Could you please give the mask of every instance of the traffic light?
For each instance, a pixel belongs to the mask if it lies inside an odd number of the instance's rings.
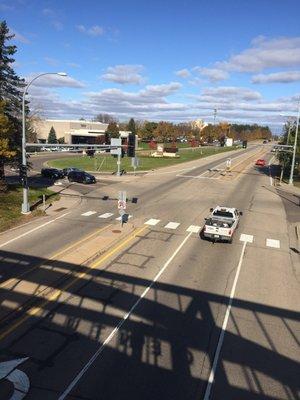
[[[131,133],[128,136],[127,157],[135,157],[135,140],[136,142],[135,134]]]
[[[21,182],[24,188],[25,187],[27,186],[27,167],[28,166],[21,164],[19,168],[20,178]]]

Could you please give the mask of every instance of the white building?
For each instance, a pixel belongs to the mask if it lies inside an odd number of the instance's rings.
[[[94,144],[97,137],[106,135],[105,134],[108,124],[94,121],[78,120],[58,120],[46,119],[44,120],[39,120],[34,122],[34,129],[36,130],[38,142],[43,143],[47,143],[48,136],[50,131],[51,127],[53,127],[55,131],[57,139],[64,138],[64,142],[67,144],[83,144],[87,143],[90,144]],[[127,138],[129,133],[128,131],[120,131],[120,136],[123,138]]]

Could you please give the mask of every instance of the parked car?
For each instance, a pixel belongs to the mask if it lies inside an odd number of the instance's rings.
[[[235,208],[231,208],[227,207],[217,206],[215,209],[211,208],[210,211],[211,213],[208,218],[205,218],[205,222],[204,227],[201,234],[202,238],[206,238],[215,241],[219,240],[229,242],[227,243],[232,243],[234,231],[238,228],[240,217],[243,213],[239,211]]]
[[[66,167],[68,168],[64,168],[63,171],[62,169],[64,176],[68,176],[69,173],[73,171],[79,172],[83,172],[83,171],[75,167]]]
[[[45,177],[52,179],[60,179],[64,177],[63,171],[58,169],[52,168],[44,168],[41,170],[41,174],[44,178]]]
[[[70,173],[69,171],[68,178],[69,182],[88,183],[96,183],[96,179],[95,176],[83,171],[71,171]]]
[[[260,166],[264,167],[266,165],[266,161],[263,159],[258,159],[255,164],[256,166]]]

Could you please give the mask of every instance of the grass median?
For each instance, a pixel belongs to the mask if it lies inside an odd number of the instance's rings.
[[[136,154],[140,162],[137,171],[147,171],[164,167],[178,164],[203,158],[208,156],[233,150],[235,149],[231,147],[202,147],[204,148],[182,149],[179,153],[180,157],[172,158],[165,157],[161,158],[157,158],[144,155],[138,152]],[[116,171],[117,165],[117,159],[108,154],[99,154],[92,157],[79,155],[77,156],[52,160],[47,163],[50,167],[58,168],[75,167],[88,171],[103,172],[112,172]],[[128,172],[132,172],[133,168],[131,165],[131,158],[125,157],[121,160],[121,168],[126,170]]]
[[[30,215],[21,215],[21,206],[23,198],[22,195],[23,191],[21,185],[9,185],[8,189],[9,190],[3,193],[0,193],[0,232],[4,231],[17,225],[27,221],[33,217],[43,214],[43,211],[34,208]],[[59,199],[59,195],[48,189],[44,188],[30,188],[29,193],[29,202],[31,206],[37,203],[42,199],[42,195],[46,195],[46,198],[48,198],[47,202]]]

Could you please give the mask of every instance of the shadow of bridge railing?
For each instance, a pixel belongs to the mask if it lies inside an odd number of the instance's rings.
[[[119,329],[72,393],[72,399],[199,399],[203,397],[220,330],[221,323],[217,316],[223,314],[228,301],[226,296],[157,281],[146,297],[133,309],[141,294],[152,283],[148,279],[105,270],[93,270],[85,266],[4,251],[0,251],[0,272],[2,279],[0,290],[1,311],[0,316],[0,335],[15,324],[16,328],[0,340],[1,351],[0,358],[4,360],[26,356],[30,358],[23,368],[31,378],[30,399],[56,398],[120,322],[125,314],[132,310],[132,314]],[[294,311],[235,298],[230,319],[231,327],[226,333],[224,346],[220,359],[212,399],[274,399],[274,392],[270,386],[275,386],[280,398],[296,399],[299,394],[298,362],[277,348],[274,339],[273,324],[268,324],[269,320],[281,322],[290,343],[299,348],[298,338],[300,315]],[[245,332],[245,318],[249,328],[259,330],[261,341],[251,339]],[[75,272],[78,280],[66,290],[61,290]],[[44,286],[50,286],[53,291],[62,291],[51,301],[52,292],[43,293]],[[243,382],[230,371],[239,369]],[[24,315],[28,318],[21,324],[17,324]],[[25,273],[22,280],[18,279],[20,272]],[[35,306],[40,312],[31,313]],[[38,269],[28,272],[33,265]],[[130,249],[132,255],[135,251],[133,245]],[[146,261],[141,259],[143,269]],[[84,272],[85,276],[77,277]]]

